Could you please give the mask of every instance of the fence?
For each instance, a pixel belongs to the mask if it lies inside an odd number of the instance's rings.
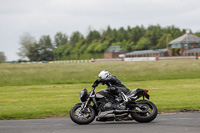
[[[91,60],[61,60],[59,61],[39,61],[25,62],[9,62],[15,64],[15,63],[26,64],[34,64],[39,63],[37,64],[46,63],[90,63],[93,61]]]
[[[136,57],[132,58],[124,58],[124,61],[154,61],[158,60],[158,57]]]
[[[170,57],[159,57],[159,59],[160,61],[165,60],[193,60],[197,59],[196,56],[174,56]]]
[[[63,60],[59,61],[49,61],[49,63],[89,63],[93,61],[90,60]]]
[[[115,58],[107,59],[101,58],[103,59],[98,59],[92,60],[94,59],[88,60],[68,60],[52,61],[47,61],[31,62],[8,62],[11,63],[18,63],[25,64],[40,63],[84,63],[99,62],[106,62],[121,61],[157,61],[172,60],[200,60],[200,56],[175,56],[171,57],[142,57],[126,58]]]

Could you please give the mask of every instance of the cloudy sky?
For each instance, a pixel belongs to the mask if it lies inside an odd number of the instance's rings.
[[[0,51],[4,52],[6,56],[8,61],[20,59],[19,58],[16,53],[17,53],[20,46],[19,41],[20,36],[24,33],[28,32],[38,40],[43,35],[50,35],[52,39],[57,32],[61,32],[66,33],[69,37],[73,31],[79,31],[86,36],[89,30],[90,29],[95,29],[99,31],[106,28],[109,24],[113,28],[117,28],[130,26],[133,27],[137,25],[143,25],[146,27],[149,25],[154,25],[159,24],[163,27],[167,26],[174,25],[182,29],[190,29],[194,32],[200,32],[200,0],[0,0]]]

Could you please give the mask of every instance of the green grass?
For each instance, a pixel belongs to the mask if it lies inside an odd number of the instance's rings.
[[[149,89],[150,99],[152,101],[156,104],[160,112],[163,111],[178,111],[186,109],[191,110],[200,110],[200,100],[199,96],[200,92],[200,61],[159,61],[157,62],[124,62],[102,63],[58,64],[0,64],[0,119],[22,119],[35,118],[58,117],[64,117],[68,116],[70,108],[76,103],[80,102],[79,97],[79,93],[83,88],[87,88],[90,90],[92,84],[101,70],[106,69],[123,81],[129,89],[142,88]],[[105,86],[100,85],[97,89],[97,91],[103,89]]]
[[[0,75],[1,79],[0,82],[0,86],[13,86],[36,85],[59,84],[70,84],[91,83],[96,79],[99,72],[104,69],[108,70],[119,78],[124,82],[141,81],[157,80],[180,79],[189,79],[200,78],[200,61],[192,60],[194,61],[158,61],[136,62],[120,62],[98,63],[80,63],[74,64],[76,63],[56,64],[0,64]]]

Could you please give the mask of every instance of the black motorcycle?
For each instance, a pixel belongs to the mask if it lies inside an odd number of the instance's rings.
[[[80,94],[80,100],[83,102],[77,104],[73,107],[72,108],[70,112],[70,116],[71,120],[78,124],[88,124],[92,122],[95,118],[96,116],[96,121],[106,122],[107,121],[122,121],[135,120],[142,123],[149,122],[155,119],[157,115],[157,108],[155,104],[150,101],[149,100],[149,99],[148,90],[140,89],[139,88],[132,91],[128,94],[126,95],[122,92],[120,92],[120,96],[118,97],[109,92],[105,92],[106,96],[99,93],[95,93],[95,88],[93,88],[89,94],[87,90],[88,89],[83,89]],[[144,98],[141,100],[137,100],[142,97]],[[148,100],[145,100],[145,98],[148,99]]]

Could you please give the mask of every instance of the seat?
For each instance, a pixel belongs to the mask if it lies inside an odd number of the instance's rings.
[[[137,93],[137,89],[132,90],[128,95],[127,93],[127,97],[129,97],[133,96]]]

